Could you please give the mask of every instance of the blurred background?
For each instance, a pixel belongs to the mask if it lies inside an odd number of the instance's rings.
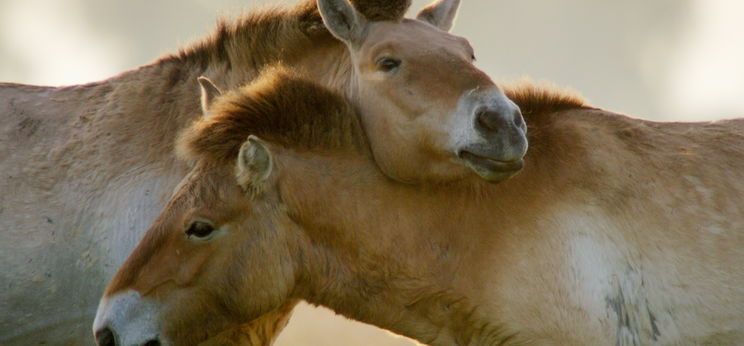
[[[637,117],[665,121],[706,120],[744,116],[744,0],[561,0],[521,0],[517,1],[464,0],[454,32],[469,38],[476,51],[478,65],[498,81],[513,81],[527,78],[573,89],[584,95],[592,105]],[[147,63],[209,33],[219,16],[233,17],[252,7],[293,1],[267,0],[119,0],[0,0],[0,81],[49,85],[67,85],[100,80]],[[301,306],[277,345],[412,345],[410,341],[377,329],[336,317],[329,311]],[[414,0],[411,16],[430,0]]]

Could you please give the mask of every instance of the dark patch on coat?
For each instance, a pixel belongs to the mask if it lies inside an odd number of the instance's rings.
[[[616,340],[615,345],[636,345],[646,344],[651,341],[658,341],[661,334],[655,315],[651,311],[648,300],[642,298],[630,296],[626,296],[622,287],[617,287],[617,294],[613,297],[605,297],[606,305],[615,313],[617,319],[616,332]]]
[[[606,297],[606,304],[615,312],[617,319],[616,342],[616,346],[627,345],[639,346],[639,329],[635,322],[631,317],[631,312],[627,310],[628,305],[622,289],[622,287],[618,287],[616,297]],[[630,335],[626,335],[626,331],[630,333]],[[629,336],[631,340],[627,340]]]

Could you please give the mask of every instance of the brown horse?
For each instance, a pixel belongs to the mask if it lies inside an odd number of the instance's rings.
[[[506,91],[522,108],[530,128],[530,147],[523,172],[497,185],[473,178],[447,184],[406,185],[388,178],[378,166],[351,105],[343,97],[279,69],[253,85],[218,99],[205,119],[199,121],[179,139],[180,154],[194,165],[146,236],[109,285],[98,311],[96,327],[104,345],[193,344],[240,321],[254,318],[296,299],[326,306],[343,315],[435,345],[548,344],[552,345],[737,344],[744,342],[744,202],[744,120],[703,123],[654,123],[588,107],[575,97],[529,86]]]
[[[369,138],[377,138],[374,155],[390,176],[400,180],[446,180],[472,174],[468,164],[490,179],[502,179],[518,169],[525,144],[518,112],[485,75],[471,64],[471,49],[464,39],[447,34],[458,0],[437,1],[419,14],[424,21],[400,19],[409,1],[355,0],[365,15],[360,15],[344,1],[324,1],[332,31],[326,29],[314,0],[304,0],[292,7],[252,13],[233,23],[222,23],[211,38],[152,64],[97,83],[58,88],[0,84],[0,163],[3,173],[0,183],[0,282],[6,283],[0,294],[0,344],[25,345],[46,342],[81,344],[90,343],[90,325],[104,284],[127,257],[188,168],[173,157],[174,135],[199,115],[197,77],[205,74],[226,90],[252,80],[264,66],[280,61],[327,86],[353,98],[364,120]],[[406,157],[419,162],[414,167]]]

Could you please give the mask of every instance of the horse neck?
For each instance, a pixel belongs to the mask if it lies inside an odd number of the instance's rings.
[[[163,58],[153,64],[129,71],[105,81],[63,88],[45,88],[17,85],[0,85],[0,97],[10,100],[1,110],[18,117],[18,123],[33,124],[38,120],[49,123],[54,129],[54,138],[28,138],[29,144],[18,144],[20,150],[31,145],[55,147],[57,152],[78,152],[80,147],[95,148],[98,159],[88,156],[79,158],[75,166],[80,168],[79,179],[86,179],[84,172],[94,172],[98,180],[113,179],[133,170],[144,171],[156,166],[158,170],[176,168],[175,181],[185,173],[184,167],[177,163],[172,152],[173,142],[179,131],[200,115],[198,77],[204,75],[214,80],[220,89],[227,90],[252,81],[265,66],[280,63],[293,67],[310,78],[336,90],[347,92],[351,73],[346,47],[325,30],[313,0],[306,0],[289,9],[270,14],[245,17],[231,28],[222,27],[216,37],[176,55]],[[70,159],[70,154],[60,155],[59,160]],[[49,162],[54,164],[54,157]]]
[[[333,89],[344,91],[351,75],[347,47],[331,35],[324,26],[316,8],[315,0],[305,0],[289,8],[261,14],[249,15],[233,24],[222,24],[217,35],[177,56],[166,58],[173,61],[189,61],[203,67],[203,75],[210,78],[223,90],[230,90],[252,81],[265,67],[280,64],[293,69],[310,79]]]
[[[308,277],[298,289],[298,297],[333,309],[337,312],[432,344],[491,344],[513,333],[508,326],[522,323],[499,308],[514,302],[498,298],[520,296],[529,291],[544,297],[566,289],[570,275],[560,265],[582,234],[594,244],[621,257],[626,242],[605,217],[612,216],[611,192],[601,186],[609,181],[616,185],[630,183],[619,170],[607,170],[617,163],[609,156],[591,156],[596,152],[619,153],[627,143],[608,141],[611,137],[592,137],[612,130],[600,114],[588,114],[595,111],[576,109],[555,114],[530,115],[532,149],[526,158],[525,169],[510,180],[494,185],[476,179],[443,186],[414,186],[397,183],[385,177],[370,158],[359,155],[303,155],[289,164],[287,172],[301,172],[296,176],[287,175],[282,184],[282,197],[296,222],[304,228],[311,240],[303,253]],[[544,271],[546,262],[562,270]]]
[[[477,310],[474,292],[479,284],[472,281],[483,274],[469,267],[479,252],[484,250],[482,243],[498,243],[499,235],[493,230],[506,225],[509,210],[499,208],[500,203],[510,205],[526,203],[515,195],[523,186],[499,189],[502,194],[497,203],[494,198],[498,193],[482,192],[487,186],[455,186],[431,188],[398,184],[381,174],[370,158],[348,156],[303,157],[289,164],[287,171],[302,172],[297,177],[285,177],[282,184],[282,199],[287,203],[293,219],[305,229],[311,239],[302,251],[307,275],[298,288],[297,298],[328,307],[348,317],[385,328],[430,344],[446,344],[493,343],[507,336],[498,324],[488,319]],[[492,267],[481,266],[478,270],[493,270]]]
[[[111,153],[110,159],[99,163],[101,169],[105,169],[107,163],[122,169],[137,167],[168,167],[181,166],[176,160],[173,154],[174,141],[180,130],[187,126],[201,114],[198,99],[198,87],[196,79],[200,74],[199,70],[182,64],[162,63],[148,66],[129,72],[104,82],[94,87],[99,90],[98,99],[92,102],[96,107],[91,110],[89,130],[98,137],[90,139],[97,141],[103,157]]]
[[[345,90],[349,77],[349,69],[344,68],[347,54],[344,46],[335,40],[319,39],[312,48],[307,48],[308,42],[296,46],[285,42],[272,47],[273,51],[268,53],[271,58],[254,59],[254,63],[239,64],[223,59],[212,59],[206,65],[203,61],[172,57],[122,74],[106,81],[79,86],[33,90],[37,94],[29,97],[28,86],[12,86],[14,90],[20,88],[29,106],[37,104],[39,97],[47,98],[51,97],[56,101],[47,109],[34,108],[34,112],[56,114],[62,113],[68,128],[83,132],[75,142],[96,143],[102,161],[95,162],[97,173],[105,173],[108,169],[112,175],[105,174],[110,180],[120,172],[129,170],[133,167],[144,168],[152,166],[169,169],[174,168],[183,173],[184,166],[178,162],[173,154],[174,141],[179,132],[200,116],[198,77],[204,75],[211,76],[224,91],[235,85],[248,83],[259,74],[262,68],[279,62],[296,68],[299,72],[320,83],[338,90]],[[24,107],[24,102],[16,101],[14,106]],[[305,55],[296,53],[306,47]]]
[[[31,162],[27,175],[54,183],[84,181],[95,191],[117,179],[132,172],[142,172],[154,169],[171,168],[176,165],[172,152],[172,144],[177,132],[199,114],[197,77],[199,71],[191,71],[188,67],[171,63],[163,63],[143,67],[104,81],[74,86],[55,88],[9,85],[0,88],[0,97],[9,101],[9,117],[17,117],[18,122],[34,124],[36,130],[22,139],[28,142],[18,146],[16,156],[20,158],[31,150],[47,153],[40,165],[62,166],[70,169],[51,171],[42,167],[34,169],[36,162]],[[173,178],[175,184],[179,178]]]

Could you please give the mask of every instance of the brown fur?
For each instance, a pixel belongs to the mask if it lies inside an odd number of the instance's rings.
[[[309,80],[282,65],[266,69],[256,81],[222,96],[210,111],[210,115],[197,121],[180,135],[177,147],[180,156],[187,160],[204,160],[224,164],[234,161],[241,145],[249,135],[254,135],[284,147],[302,150],[326,150],[353,149],[357,151],[366,143],[363,132],[350,102],[338,93]],[[525,81],[515,86],[505,87],[504,91],[522,110],[526,117],[533,117],[565,110],[589,107],[581,97],[574,92],[562,90],[554,86],[538,85]]]
[[[544,84],[537,84],[527,81],[522,82],[504,87],[504,93],[519,106],[524,116],[534,114],[547,113],[576,108],[588,107],[585,100],[577,93],[569,90],[563,90],[555,86]]]
[[[413,183],[420,181],[454,180],[472,174],[470,168],[453,160],[453,149],[446,146],[451,142],[443,138],[448,132],[448,118],[452,116],[459,97],[472,88],[491,90],[492,80],[472,64],[469,44],[462,38],[457,38],[419,22],[409,20],[380,22],[368,30],[364,45],[373,46],[374,42],[387,41],[387,52],[407,61],[403,66],[402,78],[376,78],[374,64],[380,57],[364,56],[382,53],[377,50],[362,50],[356,60],[361,66],[353,67],[347,47],[329,33],[321,23],[314,2],[302,1],[294,7],[283,9],[270,9],[265,12],[246,16],[233,25],[221,24],[216,36],[183,51],[180,55],[161,60],[162,66],[174,63],[195,66],[222,89],[229,90],[256,78],[260,70],[277,62],[291,66],[296,73],[349,97],[359,111],[363,126],[368,133],[384,133],[385,140],[376,141],[377,136],[370,137],[372,151],[385,173],[395,179]],[[366,11],[373,11],[379,3],[356,1]],[[408,1],[386,3],[400,10],[408,6]],[[429,122],[410,123],[408,119],[413,117],[430,118]],[[423,109],[428,110],[425,115],[411,114]],[[172,80],[183,80],[186,76],[178,75]],[[445,61],[448,69],[438,68]],[[362,76],[355,76],[355,71],[361,71]],[[421,54],[434,50],[435,54]],[[390,30],[396,31],[395,35],[389,35]],[[391,46],[391,40],[400,42]]]
[[[64,88],[38,88],[3,86],[1,109],[13,115],[3,131],[13,140],[1,149],[8,154],[0,156],[9,179],[3,182],[3,228],[11,230],[9,242],[4,234],[2,244],[13,244],[15,239],[29,239],[33,249],[7,245],[1,250],[15,261],[3,274],[3,281],[18,282],[4,297],[24,297],[7,315],[22,317],[2,320],[2,337],[24,327],[19,343],[32,344],[37,340],[65,338],[75,330],[71,344],[80,344],[90,339],[90,315],[103,282],[114,273],[110,270],[123,260],[123,256],[165,203],[170,191],[187,172],[187,165],[174,159],[173,146],[175,135],[199,116],[197,77],[206,75],[225,91],[253,80],[266,65],[282,62],[309,79],[347,96],[355,76],[347,48],[323,29],[312,3],[305,1],[292,8],[270,10],[263,14],[251,14],[233,24],[222,24],[213,37],[180,53],[105,81]],[[389,21],[370,29],[378,41],[391,39],[390,31],[402,26],[394,38],[408,40],[392,48],[402,58],[412,59],[401,69],[416,68],[411,73],[422,78],[408,79],[405,91],[399,85],[379,82],[376,97],[372,87],[351,101],[387,106],[384,112],[360,111],[359,116],[386,115],[391,122],[406,119],[396,106],[411,109],[426,108],[439,110],[432,121],[413,124],[405,129],[424,133],[419,124],[444,124],[454,102],[465,90],[480,87],[490,90],[494,83],[485,74],[472,66],[468,47],[463,38],[454,39],[424,24],[413,21],[396,21],[397,13]],[[423,152],[436,138],[421,139],[401,133],[373,131],[387,143],[404,136],[421,143],[417,146],[389,146]],[[40,326],[49,326],[69,309],[85,309],[73,326],[64,323],[50,338]],[[64,280],[61,274],[39,283],[27,273],[44,267],[59,269],[86,280]],[[64,222],[37,224],[38,216],[47,213]],[[412,91],[419,94],[414,98],[398,97],[397,102],[389,102],[391,92],[403,95]],[[449,156],[440,157],[447,169],[461,165]],[[71,301],[65,292],[78,292],[85,301]],[[415,163],[414,177],[424,176],[420,163]],[[84,265],[68,262],[87,253]],[[17,124],[34,124],[37,119],[40,125],[22,126],[27,132],[16,131]],[[421,102],[434,102],[442,107],[419,107]],[[364,71],[370,71],[374,65],[369,56]],[[450,69],[437,68],[445,57]],[[413,157],[410,151],[399,155],[407,160]],[[459,173],[472,174],[464,165]],[[49,307],[56,309],[51,313],[40,313]],[[269,326],[276,326],[275,321],[263,320]],[[44,265],[35,264],[39,257],[44,259]],[[392,162],[386,168],[395,168],[397,163]],[[16,136],[30,134],[17,141]],[[58,240],[69,239],[70,245]]]
[[[227,69],[232,69],[234,65],[248,65],[255,70],[260,70],[266,64],[277,60],[284,53],[276,47],[292,47],[298,43],[316,39],[325,40],[330,39],[330,35],[323,25],[314,0],[303,0],[290,7],[270,7],[260,11],[253,11],[235,20],[220,20],[214,33],[202,41],[181,49],[178,54],[165,57],[160,60],[161,63],[173,61],[193,62],[205,68],[211,64],[225,64]]]
[[[236,186],[232,161],[216,168],[211,164],[234,150],[209,143],[195,151],[213,158],[202,157],[171,203],[111,284],[108,295],[133,288],[171,310],[163,333],[179,332],[177,343],[192,343],[210,332],[208,323],[197,334],[184,332],[200,321],[227,321],[233,316],[258,314],[299,298],[330,307],[338,313],[406,335],[431,345],[554,344],[736,344],[744,340],[740,327],[744,317],[744,271],[739,264],[744,241],[741,196],[744,191],[744,120],[685,125],[648,122],[586,107],[578,99],[556,92],[524,86],[512,94],[528,111],[532,147],[522,173],[498,185],[472,180],[449,186],[414,187],[389,180],[378,171],[374,161],[346,150],[318,153],[270,142],[278,172],[264,194],[253,199]],[[192,133],[212,137],[211,128],[230,138],[244,138],[254,130],[236,118],[257,118],[227,106],[225,114],[214,112],[215,124]],[[185,220],[205,216],[217,225],[229,225],[229,232],[206,243],[195,243],[182,235]],[[313,93],[301,93],[294,101],[278,103],[268,109],[288,114],[274,118],[286,122],[289,116],[312,119],[295,112],[298,102],[316,103]],[[247,89],[252,104],[257,96],[271,100],[288,85],[275,81],[263,85],[263,91]],[[312,109],[319,112],[339,110],[331,101]],[[304,88],[310,84],[290,76],[286,82]],[[264,133],[285,142],[277,127]],[[332,125],[313,122],[307,126],[326,131]],[[242,95],[232,94],[221,101],[242,100]],[[346,123],[341,117],[330,116],[331,121]]]
[[[355,6],[368,20],[375,21],[398,20],[402,18],[408,8],[410,7],[412,0],[396,0],[392,1],[386,0],[370,0],[362,2],[358,1],[351,1]]]
[[[205,74],[225,90],[252,81],[265,66],[281,61],[300,70],[322,84],[338,86],[348,73],[343,64],[348,55],[343,44],[333,39],[323,26],[313,0],[306,0],[286,8],[252,12],[231,23],[223,21],[211,37],[176,54],[106,80],[82,85],[56,88],[0,83],[0,114],[3,119],[0,138],[8,139],[0,145],[0,162],[5,178],[0,181],[0,207],[3,211],[1,252],[12,260],[0,276],[3,281],[18,283],[0,295],[7,313],[0,315],[0,339],[19,344],[33,344],[54,339],[58,343],[83,344],[90,340],[90,325],[103,283],[113,275],[113,268],[124,259],[122,249],[133,248],[143,229],[155,219],[154,211],[165,205],[170,191],[187,172],[187,167],[173,157],[173,143],[177,134],[200,116],[196,78]],[[63,272],[39,282],[27,272]],[[140,210],[153,211],[132,221],[128,214]],[[83,252],[90,265],[78,265],[70,261],[79,259]],[[143,182],[153,184],[141,191],[130,188]],[[34,243],[32,247],[14,246],[20,239]],[[70,311],[85,310],[74,319],[70,319]],[[38,223],[41,214],[51,221]],[[401,13],[391,13],[390,19],[398,18]],[[77,292],[74,300],[67,292]],[[77,276],[82,280],[64,280]],[[362,11],[375,11],[368,6]]]
[[[198,346],[210,346],[269,345],[273,343],[290,320],[291,314],[297,302],[291,302],[286,305],[265,315],[260,319],[234,329],[228,330],[214,337],[203,343]]]
[[[352,104],[337,93],[305,79],[283,67],[273,67],[268,69],[254,82],[220,98],[210,110],[210,115],[199,120],[180,136],[178,147],[182,157],[189,159],[212,159],[222,163],[234,161],[238,153],[238,149],[249,135],[255,135],[270,142],[302,150],[328,150],[355,146],[358,150],[361,145],[362,130],[353,110]]]
[[[164,62],[174,60],[195,63],[205,69],[212,63],[226,64],[226,69],[231,69],[234,64],[242,65],[247,63],[256,70],[260,70],[265,64],[277,61],[283,52],[275,47],[302,47],[308,40],[331,42],[335,41],[324,26],[316,5],[316,0],[301,0],[292,7],[271,7],[261,11],[253,11],[241,17],[237,21],[220,20],[214,33],[206,39],[180,50],[178,54],[165,57],[159,61]],[[374,21],[399,20],[411,5],[411,0],[357,0],[352,2],[358,10],[368,19]]]

